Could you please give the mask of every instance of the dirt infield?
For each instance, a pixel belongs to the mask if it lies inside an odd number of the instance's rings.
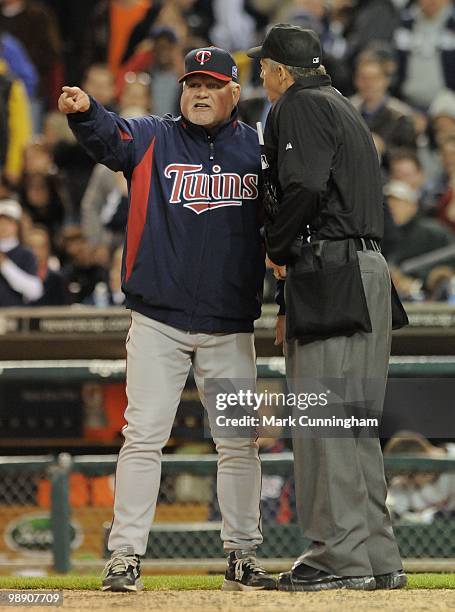
[[[162,612],[180,611],[191,612],[238,612],[248,609],[264,612],[290,612],[306,610],[313,612],[352,612],[356,610],[360,612],[410,612],[431,611],[438,612],[455,611],[455,590],[428,590],[420,589],[391,592],[385,591],[370,593],[347,591],[337,591],[321,593],[285,593],[271,592],[249,593],[226,593],[218,591],[197,590],[187,591],[144,591],[137,594],[107,594],[97,591],[64,591],[64,609],[115,612],[131,612],[135,610],[150,610]],[[13,609],[43,610],[44,608],[0,607],[1,612]]]

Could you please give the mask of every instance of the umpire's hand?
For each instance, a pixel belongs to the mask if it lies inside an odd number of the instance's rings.
[[[88,95],[83,90],[78,87],[74,87],[64,86],[62,89],[63,92],[60,97],[58,103],[58,107],[61,112],[65,114],[69,114],[87,111],[90,107],[90,100]]]

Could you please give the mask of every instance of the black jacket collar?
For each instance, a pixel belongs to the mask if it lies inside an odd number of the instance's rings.
[[[317,88],[325,86],[331,86],[332,82],[329,75],[316,75],[318,76],[304,77],[306,78],[297,79],[293,85],[288,89],[286,93],[303,89],[313,88]]]

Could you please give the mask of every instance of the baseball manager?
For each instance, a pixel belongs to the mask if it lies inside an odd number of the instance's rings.
[[[237,105],[240,93],[235,62],[227,52],[216,47],[191,51],[186,57],[180,118],[148,116],[127,121],[108,111],[77,87],[64,87],[58,104],[61,111],[69,115],[69,123],[78,140],[97,161],[126,176],[129,189],[129,212],[122,270],[122,287],[133,316],[127,340],[127,386],[128,406],[125,413],[124,443],[117,464],[113,522],[108,543],[112,556],[106,566],[102,590],[135,591],[140,587],[140,557],[145,554],[160,483],[162,449],[167,442],[191,364],[202,401],[207,408],[208,397],[204,393],[205,379],[256,379],[253,321],[260,316],[264,261],[259,228],[261,209],[259,194],[259,144],[254,130],[237,120]],[[217,488],[223,522],[221,536],[229,556],[223,588],[227,590],[273,589],[277,584],[256,562],[255,547],[262,542],[259,508],[261,477],[257,443],[253,438],[215,438],[219,458]]]

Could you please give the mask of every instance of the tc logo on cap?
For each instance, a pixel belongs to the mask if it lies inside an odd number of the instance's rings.
[[[211,51],[206,50],[202,50],[197,53],[196,52],[195,59],[201,66],[208,62],[211,58],[212,54]]]
[[[320,59],[319,57],[314,57],[312,61],[313,61],[313,64],[315,64],[319,63]]]

